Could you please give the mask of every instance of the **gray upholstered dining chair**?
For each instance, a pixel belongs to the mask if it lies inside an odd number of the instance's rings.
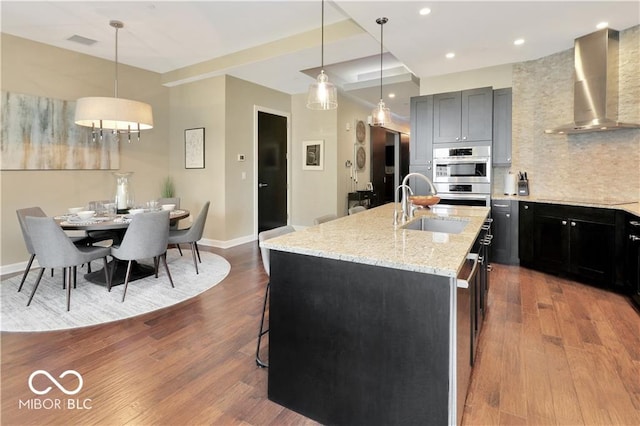
[[[202,237],[210,204],[208,200],[202,208],[200,212],[192,224],[190,228],[186,229],[170,230],[169,234],[168,243],[170,245],[176,245],[179,249],[179,244],[190,244],[196,273],[199,274],[197,263],[201,262],[199,251],[197,243]],[[196,254],[198,258],[198,262],[196,260]]]
[[[30,256],[27,266],[25,270],[20,284],[18,290],[19,293],[22,288],[36,256],[35,250],[33,246],[32,239],[29,231],[27,228],[25,219],[27,216],[38,217],[48,217],[40,207],[30,207],[16,210],[17,216],[19,222],[26,248]],[[69,237],[73,243],[79,246],[85,246],[89,245],[94,241],[84,236],[79,236],[75,237]],[[90,273],[90,263],[88,263],[88,268]]]
[[[351,215],[361,212],[365,211],[367,209],[363,206],[357,205],[359,206],[355,206],[348,209],[348,214]]]
[[[321,216],[314,219],[314,224],[317,225],[327,222],[337,219],[337,215],[335,214],[327,214],[322,216]]]
[[[269,365],[260,358],[260,349],[262,336],[269,332],[269,329],[264,330],[264,322],[270,287],[270,280],[266,287],[261,319],[256,352],[256,364],[260,367],[265,368]],[[296,231],[293,227],[289,225],[268,230],[259,233],[258,238],[259,244],[267,240]],[[264,269],[267,275],[270,276],[270,250],[266,248],[260,247],[261,255]]]
[[[38,277],[27,304],[29,306],[34,296],[42,277],[45,268],[56,268],[60,267],[64,269],[64,281],[67,292],[67,311],[70,311],[70,304],[72,277],[75,285],[75,270],[77,266],[97,259],[102,258],[104,263],[105,277],[110,287],[110,280],[107,264],[107,256],[110,252],[110,247],[88,246],[79,246],[73,243],[69,237],[51,217],[39,217],[27,216],[25,220],[27,229],[30,236],[32,245],[41,267]]]
[[[111,255],[116,259],[128,261],[124,285],[124,290],[122,300],[124,302],[129,281],[133,260],[153,258],[156,278],[158,277],[159,258],[162,258],[165,269],[172,287],[175,287],[167,264],[166,257],[167,246],[169,231],[169,211],[158,211],[156,212],[149,212],[135,215],[129,225],[122,241],[118,246],[111,246]],[[110,274],[113,274],[116,262],[114,260],[112,269]],[[110,280],[108,290],[111,290]]]

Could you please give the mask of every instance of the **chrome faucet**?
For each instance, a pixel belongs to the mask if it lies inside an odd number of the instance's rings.
[[[405,191],[408,190],[413,196],[413,192],[409,185],[405,184],[401,184],[396,188],[394,198],[395,196],[394,211],[394,227],[400,223],[404,223],[407,219],[405,211],[403,206],[401,213],[402,213],[400,220],[399,215],[397,210],[398,200],[398,190],[402,189],[403,197],[402,205],[404,206],[404,199]]]
[[[410,177],[417,177],[421,178],[429,185],[429,189],[432,195],[436,195],[437,192],[431,180],[426,176],[420,173],[414,172],[406,175],[403,180],[401,185],[396,188],[395,195],[395,202],[396,206],[394,209],[394,226],[397,226],[399,222],[403,223],[413,217],[414,213],[414,209],[409,204],[409,195],[413,195],[413,192],[407,183]],[[397,204],[398,202],[398,190],[402,190],[401,207],[401,219],[398,220]]]

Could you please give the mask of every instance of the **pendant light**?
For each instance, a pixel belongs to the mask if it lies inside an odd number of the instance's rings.
[[[391,114],[390,109],[386,107],[383,98],[382,86],[383,76],[383,25],[389,21],[387,17],[377,18],[376,23],[380,25],[380,30],[381,34],[380,39],[380,100],[376,108],[372,112],[372,126],[384,126],[391,123]]]
[[[309,88],[307,100],[307,106],[309,109],[320,110],[325,110],[336,109],[338,105],[337,98],[337,91],[336,86],[328,81],[328,77],[324,71],[324,0],[322,0],[321,48],[321,71],[317,78],[316,82],[311,84]]]
[[[94,143],[98,134],[102,141],[104,129],[116,135],[126,134],[130,143],[132,133],[137,134],[138,142],[140,138],[140,131],[153,128],[152,107],[148,104],[128,99],[118,98],[118,30],[124,27],[123,22],[113,20],[108,24],[115,29],[115,97],[86,97],[76,100],[75,123],[80,126],[91,127]]]

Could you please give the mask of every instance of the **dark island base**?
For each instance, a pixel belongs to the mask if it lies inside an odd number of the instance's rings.
[[[271,250],[271,276],[268,396],[270,400],[325,424],[448,424],[448,418],[450,299],[449,279],[444,277],[276,251]]]
[[[132,263],[129,281],[133,281],[154,275],[155,271],[153,267],[133,261]],[[127,267],[127,261],[113,260],[108,263],[109,271],[113,266],[113,262],[116,262],[116,267],[112,277],[112,287],[124,284]],[[103,286],[107,286],[104,270],[104,268],[101,268],[84,275],[85,279],[89,282]]]

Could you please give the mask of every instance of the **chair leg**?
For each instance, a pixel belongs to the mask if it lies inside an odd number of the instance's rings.
[[[130,273],[132,262],[130,259],[128,262],[126,274],[125,278],[124,289],[123,295],[122,302],[124,302],[128,285]]]
[[[31,254],[28,264],[25,270],[20,284],[18,290],[19,293],[21,290],[32,265],[33,261],[35,257],[35,254]]]
[[[114,259],[113,257],[112,265],[111,269],[109,273],[109,278],[107,282],[108,288],[108,292],[112,291],[111,290],[113,279],[113,275],[116,269],[117,262],[115,257]]]
[[[197,255],[199,263],[201,263],[201,260],[199,250],[197,243],[198,242],[194,242],[194,244]]]
[[[70,304],[71,288],[71,284],[72,274],[75,275],[75,267],[68,267],[63,270],[66,283],[67,293],[67,311],[70,311]],[[74,284],[75,286],[75,281]]]
[[[76,283],[77,285],[77,266],[74,266],[73,269],[73,288],[75,289],[77,288]]]
[[[196,251],[194,245],[195,247],[195,242],[190,242],[192,254],[194,265],[196,270],[196,274],[199,274],[198,267],[196,259]]]
[[[107,285],[109,291],[110,291],[111,285],[111,273],[110,275],[107,258],[106,255],[103,259],[104,266],[105,278]]]
[[[264,298],[262,314],[259,333],[258,336],[258,340],[256,354],[256,363],[258,367],[264,368],[268,368],[268,363],[265,363],[260,357],[260,352],[261,342],[262,336],[269,332],[269,329],[264,330],[264,325],[265,315],[268,299],[270,288],[270,281],[267,285]]]
[[[163,263],[167,274],[171,284],[172,288],[175,288],[168,266],[166,259],[166,251],[162,256]]]
[[[91,265],[91,261],[90,261],[88,262],[87,263],[87,273],[91,273],[92,271]]]
[[[45,268],[41,268],[37,279],[34,287],[32,291],[28,301],[27,306],[29,306],[33,298],[38,287],[44,272]]]
[[[154,267],[155,277],[156,279],[158,278],[159,264],[159,260],[160,262],[159,256],[157,256],[153,258],[154,262]]]
[[[183,254],[181,248],[179,244],[176,244],[176,247],[178,250],[181,257]]]

